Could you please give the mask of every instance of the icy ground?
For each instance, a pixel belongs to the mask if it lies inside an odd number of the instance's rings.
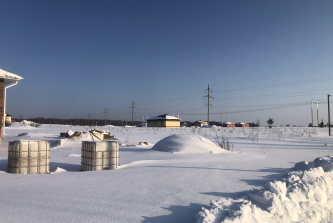
[[[0,222],[160,222],[251,222],[247,219],[260,222],[299,222],[330,222],[332,215],[329,208],[332,203],[331,191],[332,174],[326,169],[329,164],[315,166],[313,161],[318,157],[325,157],[332,154],[333,139],[329,138],[327,129],[297,128],[235,128],[139,128],[104,126],[99,129],[110,131],[121,143],[119,161],[121,165],[119,169],[93,172],[80,172],[81,141],[67,139],[62,141],[60,146],[56,147],[60,132],[75,131],[89,131],[92,127],[45,125],[36,128],[26,124],[15,124],[6,129],[6,137],[2,138],[0,150]],[[50,168],[53,174],[39,175],[19,175],[7,173],[7,154],[8,142],[19,139],[29,139],[50,140],[52,145],[50,155]],[[195,135],[208,139],[216,144],[214,138],[222,135],[228,138],[233,152],[224,151],[220,153],[208,152],[201,153],[190,147],[188,142],[176,139],[181,152],[171,149],[150,149],[160,140],[174,134],[191,137]],[[199,147],[205,145],[209,151],[213,151],[215,146],[204,140],[192,141]],[[299,168],[286,175],[287,171],[301,161],[310,162],[298,164]],[[310,207],[302,215],[298,214],[306,207]],[[137,145],[146,141],[150,145]],[[326,162],[330,163],[330,158],[326,158]]]

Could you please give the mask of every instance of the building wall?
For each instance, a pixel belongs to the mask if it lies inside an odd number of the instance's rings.
[[[236,125],[236,127],[249,127],[249,124],[243,124],[241,125]]]
[[[1,131],[3,119],[3,101],[4,85],[4,80],[2,79],[0,79],[0,112],[1,120],[0,135],[1,137]]]
[[[208,126],[208,123],[202,122],[195,122],[194,121],[193,126],[198,126],[199,127],[204,126]]]
[[[7,116],[5,117],[6,123],[11,123],[12,121],[12,117],[11,116]]]
[[[148,119],[147,123],[147,127],[165,127],[163,124],[163,120],[149,121]]]
[[[235,124],[223,124],[222,127],[235,127]]]
[[[177,120],[163,120],[149,121],[148,119],[147,123],[147,127],[180,127],[180,120],[176,121]]]
[[[165,128],[166,127],[180,127],[180,120],[166,120]]]

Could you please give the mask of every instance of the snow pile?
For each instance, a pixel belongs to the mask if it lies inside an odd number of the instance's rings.
[[[203,208],[197,215],[197,223],[235,222],[239,223],[246,222],[260,222],[264,223],[271,222],[329,222],[333,214],[332,205],[333,207],[333,156],[318,158],[312,163],[302,162],[296,164],[293,171],[288,172],[287,176],[279,181],[269,182],[265,185],[265,189],[246,192],[244,196],[238,199],[223,198],[217,201],[212,201],[210,210]]]
[[[219,153],[225,151],[214,144],[214,143],[207,139],[201,136],[197,135],[174,134],[163,139],[156,143],[152,148],[152,149],[165,152],[188,153]]]
[[[36,135],[37,134],[29,133],[25,132],[27,133],[21,133],[17,136],[21,137],[25,137],[23,136],[28,137],[32,137]]]
[[[37,124],[35,122],[26,120],[24,120],[20,122],[20,123],[24,125],[28,125]]]
[[[71,130],[68,130],[67,133],[69,137],[73,135],[75,132]]]
[[[59,145],[65,146],[69,146],[74,144],[81,143],[83,141],[101,141],[96,137],[91,134],[91,133],[83,131],[77,131],[73,133],[72,134],[70,137],[63,139],[61,139]],[[67,131],[70,132],[71,130]]]
[[[12,125],[13,126],[17,126],[28,125],[37,124],[35,122],[26,120],[22,120],[21,122],[15,122],[11,123]]]
[[[56,168],[49,173],[51,174],[55,174],[64,173],[68,171],[62,168],[58,167]]]

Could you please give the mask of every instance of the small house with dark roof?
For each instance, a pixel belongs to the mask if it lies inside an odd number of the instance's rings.
[[[237,127],[249,127],[249,124],[241,122],[239,122],[234,125]]]
[[[161,115],[151,118],[147,119],[147,127],[180,127],[180,119],[176,117],[167,115],[168,114],[163,114],[165,115]]]
[[[222,127],[235,127],[235,124],[230,122],[223,122]]]
[[[204,126],[208,126],[208,122],[203,121],[201,120],[197,121],[196,120],[193,124],[193,126],[198,126],[199,127]]]
[[[5,122],[8,123],[12,123],[12,116],[8,114],[6,114],[5,117]]]

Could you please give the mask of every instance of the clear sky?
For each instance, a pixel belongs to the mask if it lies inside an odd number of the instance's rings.
[[[107,107],[107,119],[131,120],[131,102],[135,102],[135,120],[167,113],[188,121],[207,120],[207,101],[205,89],[210,85],[212,99],[210,121],[220,121],[228,112],[229,122],[256,122],[258,118],[263,126],[270,116],[277,125],[307,125],[311,120],[311,100],[319,100],[319,118],[327,122],[327,94],[333,94],[333,1],[310,1],[304,0],[282,1],[242,1],[236,0],[222,1],[170,0],[166,1],[146,0],[120,1],[48,0],[0,0],[0,67],[23,77],[17,86],[7,89],[7,111],[14,117],[88,118],[104,118],[104,108]],[[315,108],[313,124],[317,125]]]

